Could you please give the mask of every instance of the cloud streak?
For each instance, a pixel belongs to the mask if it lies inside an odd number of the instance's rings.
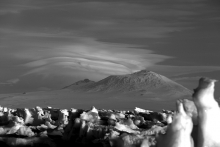
[[[5,82],[0,82],[0,85],[12,85],[17,83],[21,80],[17,78],[15,79],[11,79]]]
[[[161,73],[170,77],[174,77],[186,75],[195,73],[212,72],[216,71],[220,71],[220,66],[180,66],[164,65],[156,65],[154,66],[149,68],[149,70],[157,71],[157,72]]]
[[[22,66],[32,70],[30,70],[23,75],[24,76],[32,74],[51,75],[66,75],[66,71],[71,72],[67,75],[76,71],[86,72],[90,73],[91,71],[93,74],[98,73],[104,75],[100,77],[111,75],[126,74],[141,70],[167,59],[172,57],[156,54],[155,54],[150,50],[142,49],[139,47],[123,44],[103,43],[90,39],[86,39],[88,40],[81,41],[72,45],[66,46],[62,46],[57,48],[49,49],[47,53],[47,51],[42,52],[38,52],[38,50],[25,51],[24,55],[21,51],[18,55],[16,52],[15,56],[18,58],[33,59],[31,58],[37,55],[39,59],[34,61],[29,62],[21,65]],[[89,77],[93,77],[91,73]],[[59,72],[63,70],[65,72]]]

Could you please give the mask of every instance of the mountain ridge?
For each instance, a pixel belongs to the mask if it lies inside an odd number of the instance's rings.
[[[85,80],[81,80],[74,83],[70,85],[64,87],[61,89],[66,89],[70,88],[74,86],[82,86],[82,85],[94,83],[96,81],[92,81],[88,79],[83,79]]]
[[[157,98],[157,97],[161,98],[162,97],[167,97],[167,99],[171,99],[168,97],[175,98],[186,97],[190,97],[192,93],[192,91],[181,85],[162,75],[156,73],[152,71],[142,70],[131,74],[121,75],[112,75],[105,78],[97,82],[91,81],[87,79],[86,82],[84,80],[78,81],[79,84],[75,83],[66,88],[71,89],[75,91],[88,92],[93,92],[112,93],[116,93],[120,94],[127,93],[133,93],[149,97]]]

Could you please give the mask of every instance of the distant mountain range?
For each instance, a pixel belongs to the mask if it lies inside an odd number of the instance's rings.
[[[133,94],[145,96],[151,98],[157,98],[176,99],[184,97],[191,97],[192,91],[166,77],[151,71],[143,70],[141,70],[141,71],[130,74],[124,75],[113,75],[101,80],[97,82],[92,81],[88,79],[82,80],[70,85],[63,88],[64,89],[71,89],[75,91],[86,92],[100,92],[109,93],[122,94],[133,93]]]

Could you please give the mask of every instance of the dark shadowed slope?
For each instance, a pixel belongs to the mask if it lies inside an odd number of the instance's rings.
[[[115,94],[122,93],[132,93],[145,96],[149,98],[157,98],[161,99],[162,98],[171,99],[175,98],[176,99],[184,97],[188,97],[191,96],[191,91],[179,84],[167,78],[166,77],[151,71],[142,70],[142,71],[137,72],[132,74],[122,75],[116,75],[110,76],[104,79],[97,82],[88,82],[85,84],[83,84],[76,86],[76,82],[73,86],[69,86],[66,88],[71,89],[76,91],[87,92],[92,92],[117,93]]]
[[[84,85],[95,83],[95,82],[88,79],[83,79],[85,80],[81,80],[72,84],[65,87],[62,89],[70,89],[75,88],[81,86],[86,86]]]

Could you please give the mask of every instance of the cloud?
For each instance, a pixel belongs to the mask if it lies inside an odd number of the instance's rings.
[[[46,87],[41,87],[37,88],[37,90],[42,91],[47,91],[52,90],[50,88]]]
[[[179,76],[183,76],[195,73],[200,74],[204,72],[209,72],[220,71],[220,66],[181,66],[165,65],[154,65],[154,66],[147,68],[149,69],[167,76],[170,77],[174,78]]]
[[[62,46],[51,49],[45,50],[44,52],[40,52],[37,50],[26,50],[25,53],[21,52],[14,54],[17,58],[31,59],[38,56],[39,60],[31,61],[20,66],[26,67],[29,71],[22,75],[25,76],[33,74],[42,75],[47,77],[57,75],[70,75],[77,71],[81,73],[86,71],[90,77],[96,76],[95,74],[103,75],[99,78],[110,75],[126,74],[134,72],[154,65],[167,59],[172,57],[156,54],[149,50],[143,49],[131,45],[125,44],[104,43],[91,39],[83,39],[77,43],[70,45],[66,46]]]
[[[27,0],[26,2],[21,0],[22,1],[1,1],[0,4],[0,15],[11,14],[15,14],[15,15],[25,10],[38,9],[39,9],[39,7],[31,5],[31,0],[28,2]]]
[[[1,26],[4,26],[4,29],[10,28],[21,30],[25,33],[34,31],[36,33],[41,32],[54,33],[58,35],[61,32],[65,32],[70,34],[74,34],[78,36],[82,36],[100,39],[129,38],[159,38],[167,36],[172,32],[184,30],[190,26],[189,22],[182,22],[180,18],[197,15],[194,11],[190,9],[187,11],[178,8],[179,5],[172,4],[169,8],[164,7],[163,3],[159,4],[155,3],[145,3],[141,4],[137,3],[119,2],[100,2],[95,1],[83,2],[62,3],[52,2],[36,2],[30,1],[30,3],[17,4],[3,5],[5,10],[1,9],[3,11],[14,11],[16,12],[25,9],[19,16],[20,19],[11,20],[10,18],[18,18],[16,14],[12,15],[7,19],[0,19],[2,21]],[[176,20],[175,22],[171,21],[166,21],[166,19]],[[189,26],[184,26],[188,23]]]
[[[194,81],[194,80],[198,81],[202,76],[197,76],[195,77],[176,77],[172,78],[172,80],[177,81],[184,81],[189,80]]]
[[[175,77],[171,78],[171,79],[180,84],[186,87],[191,90],[192,90],[197,87],[199,79],[202,77],[200,76],[190,76],[192,77],[188,76],[190,77]]]
[[[16,56],[19,58],[31,59],[38,56],[38,59],[21,65],[29,70],[22,76],[33,75],[31,74],[39,75],[43,75],[43,77],[60,76],[60,75],[67,76],[78,76],[77,74],[83,75],[91,79],[99,80],[107,76],[112,75],[128,74],[144,69],[151,70],[163,75],[167,76],[171,78],[175,78],[195,73],[200,74],[204,72],[212,72],[220,70],[220,66],[185,66],[163,65],[157,65],[164,61],[173,57],[156,54],[151,50],[143,49],[142,50],[142,46],[137,46],[125,44],[106,43],[100,42],[90,38],[78,38],[78,41],[71,45],[65,45],[46,50],[43,52],[38,52],[38,50],[34,50],[30,51],[26,50],[25,53],[16,53]],[[23,56],[18,56],[20,54]],[[87,74],[82,74],[84,72]],[[83,78],[82,76],[79,77]]]
[[[17,78],[15,79],[11,79],[5,82],[0,82],[0,85],[12,85],[17,83],[21,80]]]

